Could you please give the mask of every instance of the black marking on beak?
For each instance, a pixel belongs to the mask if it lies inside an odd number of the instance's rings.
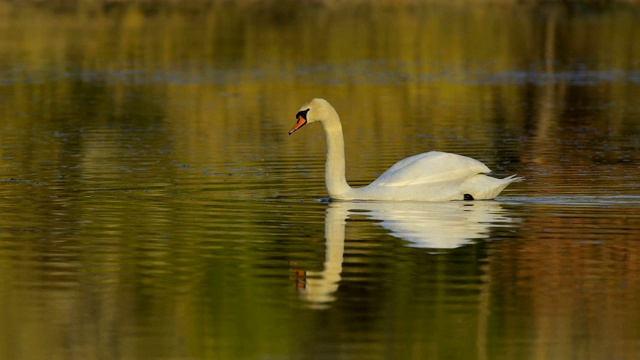
[[[307,110],[302,110],[297,113],[296,115],[296,119],[299,119],[297,118],[302,117],[306,122],[307,118],[307,114],[310,109],[305,109]]]
[[[297,121],[293,128],[289,131],[289,135],[296,131],[308,123],[306,117],[309,110],[310,109],[305,109],[307,110],[299,111],[296,115],[296,117]]]

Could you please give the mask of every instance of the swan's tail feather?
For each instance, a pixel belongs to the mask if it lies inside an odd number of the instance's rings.
[[[512,175],[508,177],[500,179],[485,175],[486,174],[478,174],[461,185],[460,192],[463,194],[470,194],[477,200],[493,199],[509,185],[515,182],[523,181],[524,177],[517,177],[517,175]]]
[[[509,176],[503,179],[504,180],[510,180],[509,183],[511,183],[520,182],[525,180],[525,177],[517,177],[517,174],[516,174]]]

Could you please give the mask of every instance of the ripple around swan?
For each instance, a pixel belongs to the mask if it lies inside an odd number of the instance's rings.
[[[640,207],[640,196],[630,195],[591,196],[581,195],[560,195],[556,196],[536,197],[511,197],[503,199],[505,202],[510,203],[550,205],[565,206],[594,207],[607,207],[611,206],[630,207],[635,208]]]

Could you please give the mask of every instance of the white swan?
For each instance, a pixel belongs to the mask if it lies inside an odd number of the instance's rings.
[[[354,189],[348,185],[345,176],[345,162],[344,141],[341,123],[338,115],[334,108],[324,99],[316,98],[303,105],[296,115],[297,121],[294,127],[289,131],[289,135],[309,123],[320,121],[324,127],[327,145],[327,158],[325,172],[326,187],[330,198],[340,200],[403,200],[426,201],[470,200],[493,199],[510,183],[523,180],[514,175],[501,179],[485,176],[491,170],[478,160],[455,154],[433,151],[409,157],[396,163],[368,186]]]

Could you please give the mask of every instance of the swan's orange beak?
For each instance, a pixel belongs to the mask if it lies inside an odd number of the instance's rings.
[[[297,130],[303,126],[307,123],[307,120],[301,115],[299,115],[296,123],[290,130],[288,134],[290,135]]]

